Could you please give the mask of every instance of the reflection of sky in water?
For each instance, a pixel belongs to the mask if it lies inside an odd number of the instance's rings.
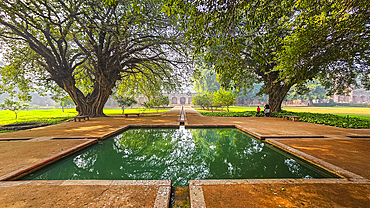
[[[293,159],[280,154],[270,148],[263,143],[248,136],[235,129],[189,129],[181,128],[179,129],[132,129],[90,147],[42,170],[24,179],[120,179],[155,180],[162,179],[171,180],[175,186],[182,186],[187,185],[189,180],[198,179],[282,178],[320,178],[324,176],[307,168]]]

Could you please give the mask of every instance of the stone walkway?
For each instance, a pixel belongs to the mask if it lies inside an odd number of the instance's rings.
[[[132,126],[139,126],[143,125],[147,126],[154,125],[178,126],[179,122],[178,123],[181,107],[177,107],[172,109],[167,113],[159,117],[130,117],[126,118],[122,116],[108,117],[90,118],[90,120],[84,120],[80,122],[68,122],[55,125],[20,131],[0,134],[0,140],[39,139],[64,138],[92,138],[101,139],[121,131],[129,125]]]
[[[322,179],[298,180],[294,179],[234,180],[201,180],[191,181],[189,186],[192,207],[280,207],[327,207],[366,207],[370,202],[370,160],[368,156],[370,148],[369,129],[356,130],[339,128],[302,122],[294,122],[275,118],[253,117],[249,118],[211,117],[204,117],[189,107],[185,107],[186,112],[185,125],[189,127],[196,126],[234,126],[302,158],[343,176],[339,179]],[[181,107],[176,107],[161,117],[117,117],[93,118],[89,121],[71,122],[28,130],[0,134],[0,180],[15,179],[20,174],[24,174],[72,153],[83,147],[87,146],[129,127],[136,126],[179,126]],[[24,207],[34,206],[97,207],[168,207],[169,199],[171,183],[167,181],[40,181],[24,181],[16,182],[3,180],[0,184],[0,204],[5,206]]]
[[[293,122],[277,118],[255,117],[250,118],[218,117],[204,117],[194,110],[187,108],[187,116],[188,126],[232,125],[268,142],[304,159],[314,163],[330,171],[341,174],[344,178],[338,179],[316,179],[304,180],[298,179],[228,180],[199,180],[191,181],[189,187],[192,207],[321,207],[367,207],[370,201],[370,160],[368,156],[370,148],[370,129],[347,129],[301,122]]]

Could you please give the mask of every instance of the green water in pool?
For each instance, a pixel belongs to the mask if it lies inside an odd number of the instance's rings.
[[[92,180],[96,179],[103,180],[107,179],[122,180],[172,180],[173,186],[188,186],[189,180],[202,179],[245,179],[300,178],[332,178],[336,176],[326,171],[275,148],[236,129],[189,129],[181,128],[177,129],[171,128],[143,128],[141,129],[130,129],[120,134],[101,141],[74,154],[60,160],[22,178],[21,180]]]

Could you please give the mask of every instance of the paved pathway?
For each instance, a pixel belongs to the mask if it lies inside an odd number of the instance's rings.
[[[277,146],[305,159],[344,176],[340,179],[286,180],[206,180],[194,181],[190,182],[191,200],[194,207],[280,207],[335,207],[366,207],[370,202],[370,164],[368,153],[370,149],[370,129],[358,130],[344,129],[301,122],[295,122],[274,118],[254,117],[248,118],[204,117],[200,115],[190,107],[186,107],[186,126],[202,126],[223,125],[236,126]],[[89,121],[71,122],[29,130],[0,134],[0,180],[13,177],[20,173],[24,173],[46,162],[51,162],[58,158],[72,153],[80,147],[86,146],[126,128],[130,126],[178,126],[180,117],[180,107],[176,107],[161,117],[117,117],[93,118]],[[168,203],[170,183],[160,181],[153,183],[143,182],[135,185],[132,181],[85,181],[75,181],[70,183],[63,181],[51,181],[36,182],[0,182],[0,204],[13,205],[17,207],[38,206],[46,206],[99,207],[103,206],[166,207]],[[70,138],[60,140],[54,138]]]
[[[228,124],[239,125],[243,127],[247,130],[258,134],[264,136],[269,137],[295,136],[293,137],[317,136],[340,137],[353,136],[370,136],[370,129],[345,129],[336,127],[314,124],[303,122],[295,122],[284,120],[280,118],[268,117],[209,117],[201,116],[198,112],[194,110],[190,107],[186,107],[186,114],[189,125],[200,125],[223,124]]]
[[[182,107],[178,106],[169,111],[165,115],[158,117],[130,117],[126,118],[122,116],[108,117],[90,118],[90,120],[86,120],[79,122],[70,122],[49,126],[42,127],[33,129],[14,132],[0,134],[0,140],[3,139],[9,140],[16,139],[32,139],[39,138],[39,139],[52,138],[104,138],[115,133],[120,131],[128,125],[167,125],[169,126],[174,125],[178,125],[179,116]]]
[[[121,131],[129,126],[154,126],[158,125],[165,126],[178,126],[181,107],[176,107],[160,117],[116,117],[92,118],[88,121],[74,122],[70,122],[28,130],[0,134],[0,181],[5,180],[10,178],[15,179],[20,175],[34,169],[40,168],[43,164],[52,162],[59,158],[64,157],[75,152],[82,147],[90,145],[117,132]],[[85,181],[50,181],[12,182],[4,181],[0,183],[0,207],[28,207],[32,206],[41,207],[132,207],[168,207],[171,185],[171,181]]]
[[[370,160],[368,156],[370,148],[370,129],[345,129],[302,122],[294,122],[276,118],[257,117],[245,118],[223,117],[205,117],[188,107],[186,113],[188,126],[207,125],[235,125],[270,143],[327,169],[345,176],[345,179],[283,180],[207,180],[191,181],[189,186],[191,200],[193,207],[367,207],[370,202]],[[354,135],[357,139],[352,138]]]

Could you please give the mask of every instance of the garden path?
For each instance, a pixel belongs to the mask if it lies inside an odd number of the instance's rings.
[[[232,117],[205,117],[189,107],[186,108],[187,126],[235,125],[248,132],[270,143],[329,170],[338,173],[346,177],[341,179],[281,180],[207,180],[191,181],[189,186],[191,200],[193,207],[314,207],[366,207],[370,202],[370,159],[368,155],[370,148],[370,129],[346,129],[302,122],[289,121],[277,118],[255,117],[248,118]]]
[[[210,182],[206,180],[192,181],[190,187],[193,207],[280,207],[336,207],[366,207],[370,202],[370,170],[368,153],[370,149],[369,129],[356,130],[339,128],[301,122],[295,122],[274,118],[245,118],[203,117],[189,107],[185,107],[186,113],[186,126],[235,125],[261,138],[274,145],[287,150],[298,156],[334,171],[338,171],[347,177],[342,179],[286,180],[219,180]],[[179,126],[180,107],[176,107],[161,117],[115,117],[93,118],[89,121],[71,122],[28,130],[0,134],[0,180],[11,176],[46,161],[51,161],[56,158],[72,152],[78,147],[88,145],[117,132],[125,128],[129,125],[144,126]],[[18,182],[8,182],[2,181],[0,185],[0,204],[21,207],[34,205],[39,206],[61,206],[80,207],[86,205],[90,207],[112,206],[157,207],[167,207],[170,183],[161,181],[150,184],[141,183],[135,184],[126,184],[131,182],[93,181],[68,182],[64,181]]]

